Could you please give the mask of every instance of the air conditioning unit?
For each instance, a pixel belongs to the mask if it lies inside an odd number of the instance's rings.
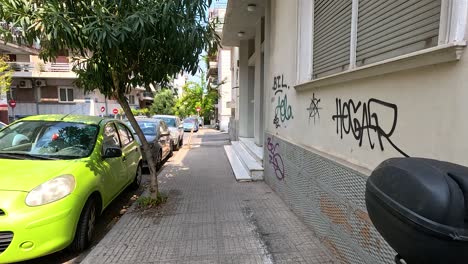
[[[20,80],[18,86],[18,88],[32,88],[32,81],[30,80]]]
[[[46,86],[46,81],[41,79],[42,80],[35,80],[34,84],[35,84],[36,87],[42,86]]]

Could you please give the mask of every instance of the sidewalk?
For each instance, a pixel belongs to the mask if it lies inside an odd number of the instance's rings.
[[[313,233],[290,211],[282,200],[264,182],[236,182],[223,148],[228,135],[208,130],[199,132],[192,142],[196,144],[189,150],[186,146],[178,152],[173,160],[165,165],[164,170],[159,174],[160,190],[168,195],[168,202],[160,208],[143,211],[132,211],[125,214],[107,235],[89,253],[82,263],[130,263],[134,264],[145,263],[309,263],[333,263],[330,257]]]

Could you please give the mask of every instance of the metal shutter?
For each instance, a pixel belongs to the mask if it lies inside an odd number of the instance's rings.
[[[367,64],[431,47],[436,46],[438,41],[439,24],[441,5],[441,0],[401,0],[391,1],[359,0],[357,39],[356,62],[357,66]]]
[[[314,23],[313,46],[313,72],[314,78],[318,78],[322,76],[346,70],[349,64],[350,58],[350,44],[351,22],[352,0],[316,0],[314,7]]]

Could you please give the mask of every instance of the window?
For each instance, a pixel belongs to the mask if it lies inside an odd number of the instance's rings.
[[[356,65],[359,66],[368,64],[419,50],[436,46],[438,42],[439,27],[441,8],[441,0],[427,0],[409,1],[405,0],[387,1],[360,0],[358,8],[357,36],[356,55]]]
[[[167,133],[168,133],[168,128],[164,121],[162,121],[161,123],[160,121],[159,132],[160,130],[160,135]]]
[[[113,123],[107,123],[104,129],[103,146],[103,151],[102,153],[104,154],[106,149],[109,148],[120,148],[120,143],[118,135],[116,131],[116,129]]]
[[[117,123],[118,131],[120,138],[121,143],[123,147],[128,145],[129,144],[133,141],[133,138],[132,133],[129,132],[127,128],[123,125],[119,123]]]
[[[133,95],[129,95],[129,101],[128,99],[129,104],[135,104],[135,96]]]
[[[15,99],[15,101],[17,97],[16,94],[16,88],[10,88],[7,92],[7,99],[8,101],[12,99]]]
[[[73,102],[74,100],[74,93],[73,88],[59,88],[59,102]]]
[[[298,81],[301,82],[322,77],[404,55],[410,53],[463,39],[452,25],[461,24],[456,21],[464,21],[464,10],[453,1],[445,0],[419,0],[409,1],[405,0],[385,1],[363,0],[300,0],[298,6],[298,34]]]
[[[331,74],[348,69],[350,58],[350,48],[352,8],[352,0],[315,0],[314,12],[313,53],[313,68],[314,78],[324,75]]]

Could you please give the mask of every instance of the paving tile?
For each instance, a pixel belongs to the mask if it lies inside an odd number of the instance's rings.
[[[203,141],[214,142],[213,138],[219,139],[228,137],[219,133],[210,134],[201,132],[195,140],[198,146],[191,149],[182,148],[165,167],[158,177],[160,184],[160,190],[168,195],[168,202],[161,207],[143,212],[136,211],[125,214],[107,235],[91,251],[81,263],[144,264],[160,263],[169,264],[205,264],[219,263],[224,264],[323,263],[333,263],[333,258],[310,229],[289,209],[284,201],[264,182],[256,182],[242,183],[236,182],[224,151],[221,140],[216,144],[203,145]]]

